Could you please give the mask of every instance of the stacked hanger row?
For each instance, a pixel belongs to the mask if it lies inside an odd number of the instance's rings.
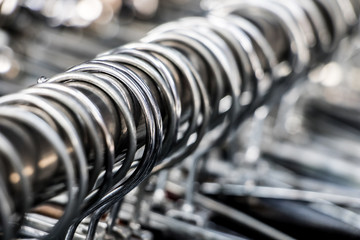
[[[99,55],[94,59],[71,68],[65,72],[50,78],[39,78],[39,84],[20,92],[0,98],[0,205],[0,230],[3,240],[14,237],[43,238],[72,238],[79,223],[88,216],[99,218],[130,191],[151,174],[173,166],[194,152],[201,155],[208,149],[220,144],[260,105],[265,102],[278,86],[292,83],[309,69],[327,59],[342,39],[351,33],[358,22],[360,2],[348,0],[304,0],[291,2],[274,0],[268,1],[255,0],[224,4],[209,12],[206,17],[190,17],[159,26],[138,42],[128,44]],[[24,228],[24,215],[33,208],[66,191],[66,199],[60,207],[62,213],[55,225],[45,231],[33,232]],[[94,236],[95,226],[90,227],[88,233],[89,240]]]

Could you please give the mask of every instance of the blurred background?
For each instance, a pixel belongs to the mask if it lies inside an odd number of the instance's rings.
[[[121,45],[127,42],[139,39],[148,31],[161,23],[176,19],[188,15],[200,15],[204,13],[200,6],[200,1],[184,0],[83,0],[0,0],[0,82],[1,86],[0,94],[6,94],[36,83],[36,79],[42,76],[51,76],[79,63],[92,58],[96,55],[107,50]]]
[[[177,194],[185,189],[193,188],[219,202],[238,210],[295,238],[308,239],[320,238],[329,239],[360,239],[360,81],[360,37],[357,30],[351,35],[343,40],[333,56],[297,81],[282,98],[273,99],[271,104],[257,109],[254,115],[241,126],[235,138],[225,146],[210,151],[206,158],[207,164],[194,180],[196,184],[189,187],[187,180],[191,163],[186,162],[167,173],[168,199],[176,199]],[[185,16],[200,16],[205,14],[209,1],[191,0],[31,0],[0,0],[0,95],[11,93],[36,83],[41,76],[48,77],[61,72],[72,66],[92,58],[102,52],[140,38],[157,25]],[[223,214],[214,214],[210,217],[204,217],[213,208],[199,210],[200,214],[191,215],[192,218],[210,222],[215,229],[251,239],[262,239],[270,237],[257,229],[262,226],[250,227],[258,223],[237,220]],[[178,203],[166,202],[164,209],[170,211],[178,208]],[[156,229],[152,235],[166,237],[160,233],[160,227],[149,226],[145,229]],[[129,194],[125,202],[134,205],[134,195]],[[149,184],[155,189],[157,176]],[[128,213],[125,208],[122,216],[125,220]],[[200,199],[203,203],[209,200]]]

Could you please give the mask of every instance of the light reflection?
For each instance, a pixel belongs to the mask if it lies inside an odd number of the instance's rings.
[[[30,166],[26,166],[25,168],[24,166],[23,173],[25,176],[30,176],[34,174],[34,169]]]
[[[54,154],[52,154],[46,157],[43,157],[38,163],[39,168],[43,169],[49,167],[49,166],[55,164],[57,160],[57,156]]]
[[[101,2],[98,0],[81,0],[83,1],[79,1],[76,7],[76,11],[79,17],[87,21],[91,22],[97,19],[101,14],[103,10],[103,6]]]
[[[10,174],[9,179],[12,184],[18,184],[20,181],[20,175],[17,173],[14,172]]]
[[[4,15],[11,15],[15,10],[18,4],[18,1],[16,0],[4,0],[0,2],[1,6],[1,14]]]
[[[145,18],[151,17],[155,14],[158,8],[159,2],[158,0],[134,0],[133,3],[134,6],[136,11],[140,16],[141,17],[147,17]]]

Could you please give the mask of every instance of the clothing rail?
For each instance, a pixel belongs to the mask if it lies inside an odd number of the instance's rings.
[[[328,0],[270,1],[252,0],[216,5],[205,17],[190,17],[159,26],[138,42],[128,44],[99,55],[94,59],[71,68],[65,72],[49,78],[41,77],[38,84],[23,91],[0,98],[0,205],[0,231],[4,240],[18,237],[60,239],[72,239],[78,224],[91,213],[100,217],[129,192],[151,174],[173,166],[196,151],[200,154],[224,141],[259,106],[268,100],[275,90],[293,83],[300,76],[329,57],[343,38],[350,35],[357,26],[360,9],[360,3],[355,0]],[[62,215],[52,228],[40,235],[20,230],[25,214],[33,208],[65,191],[67,196]],[[88,239],[95,235],[89,230]]]

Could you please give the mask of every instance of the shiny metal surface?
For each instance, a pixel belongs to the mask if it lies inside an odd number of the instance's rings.
[[[310,180],[311,172],[327,172],[337,180],[324,184],[358,184],[351,174],[344,178],[348,165],[330,157],[328,167],[321,159],[323,154],[312,154],[312,148],[322,152],[320,144],[307,143],[310,150],[279,143],[278,135],[269,135],[268,119],[273,117],[273,110],[278,109],[285,121],[296,100],[291,101],[292,92],[287,93],[282,101],[282,96],[294,86],[300,85],[313,69],[334,56],[334,51],[357,31],[360,10],[357,1],[320,0],[287,2],[278,0],[264,1],[214,1],[207,1],[211,9],[205,16],[185,18],[156,27],[137,42],[129,43],[98,55],[92,60],[86,61],[52,77],[41,77],[36,85],[0,98],[0,234],[3,239],[19,238],[66,239],[150,239],[158,232],[175,233],[206,239],[247,239],[235,229],[219,224],[217,218],[246,226],[257,234],[273,239],[293,239],[292,235],[253,218],[232,206],[245,199],[254,211],[267,207],[270,201],[270,208],[295,211],[295,209],[318,209],[310,214],[314,218],[332,211],[350,212],[356,217],[355,210],[351,209],[359,198],[346,195],[317,192],[308,189],[287,175],[288,171],[296,174],[303,173],[305,182],[309,181],[316,185],[320,179]],[[64,18],[49,14],[57,9],[43,6],[36,10],[31,1],[24,1],[25,7],[41,14],[51,23],[58,25],[95,26],[101,19],[101,13],[95,18]],[[98,0],[78,1],[68,1],[73,6],[80,4],[103,4],[103,11],[107,2]],[[305,113],[313,108],[328,109],[320,104],[305,108],[304,118],[313,119]],[[145,17],[155,14],[139,8],[136,16]],[[295,208],[297,201],[310,202],[311,206]],[[114,13],[131,1],[111,8]],[[44,68],[52,66],[51,62],[43,63],[40,57],[34,61],[42,62]],[[326,209],[313,204],[329,204]],[[141,6],[135,1],[130,2],[132,7]],[[30,50],[37,53],[37,48],[30,44]],[[305,189],[290,189],[298,184]],[[319,221],[327,226],[331,220]],[[299,160],[303,155],[312,160]],[[155,1],[152,6],[157,9],[159,2]],[[339,221],[348,224],[342,216]],[[293,138],[300,142],[304,137]],[[94,32],[101,33],[101,27]]]

